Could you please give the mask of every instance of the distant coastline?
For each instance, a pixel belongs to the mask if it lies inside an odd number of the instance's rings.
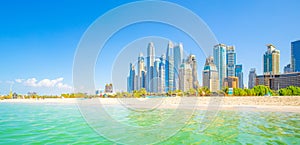
[[[242,110],[251,111],[260,111],[283,112],[300,112],[300,96],[288,96],[256,97],[251,96],[249,97],[245,96],[239,97],[236,96],[232,97],[175,97],[153,98],[138,98],[140,99],[132,98],[92,98],[100,101],[97,103],[107,106],[121,105],[120,101],[125,101],[135,108],[150,108],[154,105],[150,103],[161,101],[161,103],[157,109],[174,109],[178,108],[178,105],[181,104],[182,109],[193,109],[193,108],[201,110],[213,109],[228,110],[233,110],[238,111]],[[5,99],[0,101],[0,103],[28,103],[37,104],[41,103],[52,104],[76,104],[82,101],[91,99],[65,98],[61,99],[51,99],[48,98],[44,99]],[[217,99],[220,103],[213,102]],[[152,100],[148,104],[147,100]],[[193,102],[197,101],[197,104]]]

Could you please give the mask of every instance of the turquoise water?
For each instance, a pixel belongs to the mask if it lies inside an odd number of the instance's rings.
[[[68,104],[36,104],[14,103],[0,103],[0,144],[116,144],[100,136],[90,128],[81,115],[76,105]],[[300,113],[260,112],[234,111],[220,111],[215,119],[205,131],[198,130],[203,111],[196,111],[191,119],[182,130],[167,140],[158,144],[256,144],[300,144]],[[142,114],[137,112],[123,113],[130,110],[123,110],[119,107],[112,107],[113,116],[129,124],[137,126],[145,126],[154,124],[161,121],[162,116],[167,116],[171,114],[173,110],[153,111],[147,114]]]

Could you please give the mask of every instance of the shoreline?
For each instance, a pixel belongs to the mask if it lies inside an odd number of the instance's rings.
[[[132,98],[99,98],[91,99],[71,98],[55,99],[51,98],[41,99],[10,99],[0,100],[0,105],[3,103],[12,103],[16,104],[20,103],[39,104],[71,104],[76,105],[81,102],[85,102],[95,104],[103,105],[104,107],[119,106],[123,106],[135,109],[140,109],[147,110],[155,108],[160,109],[176,109],[180,106],[180,109],[185,109],[208,110],[221,110],[244,111],[258,111],[281,112],[295,112],[300,113],[300,96],[278,96],[266,97],[262,96],[254,97],[240,97],[236,96],[230,97],[175,97],[153,98],[138,98],[140,99]]]

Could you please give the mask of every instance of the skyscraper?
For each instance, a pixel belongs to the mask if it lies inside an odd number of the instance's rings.
[[[166,59],[164,55],[162,55],[160,59],[159,70],[159,75],[158,73],[159,78],[158,85],[158,92],[160,93],[164,93],[166,91],[165,88],[165,66],[166,60],[164,59]]]
[[[129,75],[127,81],[127,90],[128,92],[132,92],[134,90],[135,84],[134,85],[135,81],[135,69],[133,64],[131,62],[130,64],[130,68],[129,68],[130,70]]]
[[[227,68],[227,77],[234,76],[235,76],[235,70],[236,60],[236,56],[235,47],[233,46],[229,46],[225,48],[227,49],[226,53],[226,56],[227,60],[226,58]]]
[[[239,86],[237,87],[242,88],[244,88],[243,75],[243,69],[242,64],[237,64],[239,65],[235,65],[235,76],[239,78],[238,79],[239,83],[238,82]]]
[[[291,67],[293,72],[300,72],[300,40],[296,40],[298,41],[291,42],[291,65],[292,65]]]
[[[255,86],[256,82],[256,78],[257,74],[256,73],[256,69],[255,68],[251,68],[250,72],[249,73],[248,88],[251,89]]]
[[[280,60],[280,51],[276,49],[274,45],[270,44],[267,45],[267,50],[264,55],[263,57],[264,59],[263,65],[264,63],[263,71],[264,69],[264,74],[279,74]]]
[[[137,86],[138,90],[142,88],[145,88],[145,73],[146,75],[145,69],[145,65],[144,58],[142,53],[140,53],[138,59],[138,75],[137,73],[138,77],[138,82]]]
[[[206,60],[206,61],[203,72],[203,84],[201,84],[205,87],[208,87],[209,88],[211,92],[216,92],[218,91],[220,86],[219,83],[219,78],[217,68],[213,61],[214,60],[213,57],[208,57]]]
[[[146,87],[148,92],[152,92],[153,90],[153,83],[152,83],[154,76],[153,77],[154,66],[155,52],[155,48],[153,42],[151,42],[148,44],[147,53],[147,78],[146,83],[147,81]]]
[[[224,79],[226,78],[226,71],[227,73],[226,68],[226,45],[222,44],[217,44],[219,45],[215,45],[213,49],[213,54],[214,62],[217,68],[219,77],[219,88],[222,89]]]
[[[192,72],[191,65],[187,63],[182,63],[179,69],[179,74],[180,78],[179,85],[179,89],[186,92],[187,91],[192,88],[193,88],[193,81]]]
[[[168,44],[167,48],[166,61],[166,79],[165,77],[166,81],[166,91],[174,91],[174,58],[173,43],[170,41]]]
[[[174,73],[174,78],[175,76],[174,80],[175,82],[174,81],[175,88],[173,89],[179,89],[179,70],[181,63],[182,65],[183,57],[183,47],[182,43],[177,44],[179,45],[174,46],[174,70],[175,68]]]
[[[192,78],[193,80],[192,79],[193,88],[196,89],[199,87],[198,76],[197,65],[196,56],[191,54],[190,54],[187,59],[187,62],[190,66],[192,70]]]
[[[158,93],[156,92],[158,92],[158,88],[159,78],[160,80],[159,75],[159,71],[160,59],[158,58],[156,59],[155,59],[153,72],[152,87],[153,85],[152,92]]]

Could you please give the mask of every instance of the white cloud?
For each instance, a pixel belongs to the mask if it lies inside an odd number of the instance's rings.
[[[25,80],[24,83],[25,86],[36,87],[37,87],[37,79],[35,78],[32,78]]]
[[[60,83],[58,83],[57,86],[58,88],[63,89],[70,89],[71,91],[72,87],[66,84]]]
[[[23,79],[16,79],[15,81],[18,83],[22,83],[23,81]]]
[[[39,81],[35,78],[30,78],[25,80],[23,79],[18,79],[14,80],[18,83],[21,83],[26,86],[31,87],[40,87],[53,88],[55,87],[59,89],[70,90],[72,89],[72,87],[68,85],[63,83],[64,78],[60,77],[62,78],[53,79],[55,80],[48,79],[44,79]]]

